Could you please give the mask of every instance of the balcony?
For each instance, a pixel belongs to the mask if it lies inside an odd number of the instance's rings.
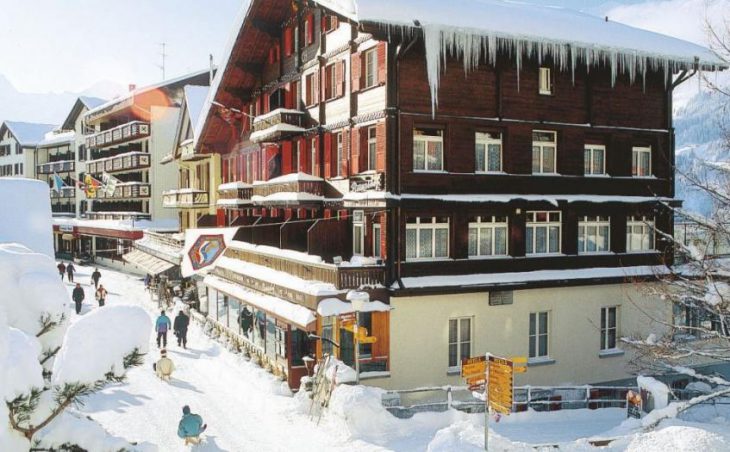
[[[252,204],[251,200],[253,189],[251,185],[241,182],[234,182],[230,183],[222,184],[218,187],[218,199],[217,203],[218,207],[236,209],[242,206],[248,206]]]
[[[357,289],[363,286],[382,286],[385,282],[385,267],[381,265],[364,266],[360,267],[340,266],[333,264],[308,262],[290,257],[281,257],[276,255],[250,249],[237,248],[229,247],[225,252],[225,256],[290,274],[299,278],[312,281],[319,281],[332,284],[339,290]]]
[[[163,193],[163,206],[167,208],[194,208],[209,207],[209,199],[208,192],[202,190],[192,189],[183,189],[179,190],[172,190]]]
[[[63,187],[59,191],[51,190],[50,195],[51,199],[68,199],[75,198],[75,187]]]
[[[152,215],[141,212],[86,212],[85,217],[89,220],[114,220],[133,221],[150,220]]]
[[[101,189],[97,190],[95,199],[106,200],[134,199],[149,198],[151,189],[149,183],[135,182],[128,182],[119,184],[118,184],[113,194],[109,194]]]
[[[301,111],[279,108],[268,113],[257,117],[253,120],[253,131],[249,139],[255,143],[278,140],[290,135],[300,133],[304,131],[304,117],[305,113]]]
[[[86,137],[86,144],[88,148],[93,148],[104,147],[150,136],[150,124],[138,121],[134,121],[129,123],[118,126],[108,130],[91,135]]]
[[[87,172],[91,174],[100,174],[104,172],[112,173],[137,170],[149,168],[151,163],[150,156],[148,153],[140,152],[131,152],[123,154],[87,162]]]
[[[75,172],[75,162],[72,160],[67,160],[65,161],[59,161],[46,163],[37,165],[37,173],[41,174],[66,173]]]
[[[210,154],[204,154],[197,152],[193,144],[193,139],[189,139],[181,143],[180,148],[180,156],[181,160],[186,161],[192,161],[205,159],[210,157]]]
[[[321,203],[324,199],[324,195],[325,183],[323,179],[303,173],[295,173],[272,179],[264,182],[258,181],[254,183],[252,200],[255,204],[262,205],[274,205],[297,206],[304,204]]]

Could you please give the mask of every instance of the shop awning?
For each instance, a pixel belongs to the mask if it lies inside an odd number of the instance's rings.
[[[158,275],[174,267],[175,265],[171,263],[149,254],[135,249],[123,256],[124,260],[139,267],[152,275]]]
[[[241,301],[252,305],[285,321],[305,330],[311,330],[316,319],[315,313],[309,309],[300,305],[273,296],[261,294],[247,289],[239,284],[231,282],[214,275],[207,275],[204,280],[205,284],[230,296]]]

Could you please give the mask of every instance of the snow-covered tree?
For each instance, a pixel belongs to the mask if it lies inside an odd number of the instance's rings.
[[[0,431],[0,450],[27,450],[31,448],[66,447],[76,446],[91,450],[95,447],[85,431],[99,433],[100,427],[88,427],[89,420],[68,413],[67,408],[83,403],[83,398],[109,383],[122,381],[129,367],[141,364],[149,340],[151,321],[142,308],[127,306],[116,306],[95,310],[74,322],[69,322],[70,299],[55,267],[55,262],[47,255],[34,252],[20,244],[0,244],[0,397],[4,403],[0,405]],[[80,429],[79,423],[87,426]]]

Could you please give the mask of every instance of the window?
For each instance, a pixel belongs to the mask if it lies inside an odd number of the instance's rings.
[[[435,129],[415,129],[413,141],[413,167],[414,171],[443,171],[443,130]]]
[[[353,255],[362,256],[364,253],[364,246],[365,224],[364,215],[363,211],[357,210],[353,212]]]
[[[475,135],[476,169],[477,172],[498,172],[502,171],[502,139],[501,134],[495,133],[489,133],[477,132]]]
[[[373,242],[373,257],[378,257],[378,258],[382,257],[381,242],[381,226],[378,222],[373,225],[373,234],[372,238]]]
[[[343,136],[342,132],[336,134],[336,171],[335,173],[337,177],[342,176],[342,170],[343,148]]]
[[[561,249],[561,212],[536,211],[534,212],[527,212],[526,235],[526,251],[527,255],[560,253]]]
[[[449,219],[445,217],[412,217],[407,220],[406,229],[406,257],[409,260],[422,259],[430,259],[447,258],[449,251]]]
[[[337,87],[337,71],[336,64],[335,63],[328,65],[325,69],[325,100],[329,100],[336,97]]]
[[[635,177],[647,177],[652,175],[651,164],[651,147],[634,147],[632,150],[632,175]]]
[[[378,81],[378,69],[377,52],[377,48],[373,48],[365,52],[365,84],[364,88],[368,88],[372,87],[376,85]]]
[[[489,305],[492,306],[509,305],[513,304],[513,291],[494,291],[489,293]]]
[[[334,341],[334,317],[330,316],[331,317],[321,317],[321,328],[322,338],[327,340],[323,340],[319,341],[321,345],[322,355],[333,355],[333,346],[330,341]]]
[[[463,318],[449,319],[449,345],[448,368],[455,369],[460,367],[462,359],[471,357],[471,327],[472,319],[467,317]]]
[[[644,216],[642,217],[632,217],[627,218],[627,225],[626,248],[627,252],[649,251],[654,250],[655,246],[654,232],[655,224],[653,218]]]
[[[304,45],[311,45],[314,41],[314,17],[311,13],[306,16],[305,20],[304,33]]]
[[[280,357],[286,358],[286,329],[275,323],[275,327],[274,344],[275,354]]]
[[[310,154],[311,152],[310,158],[311,174],[315,176],[317,175],[317,163],[316,165],[317,159],[317,140],[313,138],[312,137],[310,145],[311,147]]]
[[[605,175],[605,146],[599,145],[586,145],[584,149],[584,175]]]
[[[328,33],[337,29],[338,25],[338,18],[335,16],[333,16],[328,15],[323,17],[323,29],[325,33]]]
[[[539,94],[544,95],[551,95],[553,90],[552,81],[551,69],[547,67],[539,67]]]
[[[544,131],[533,131],[533,153],[532,162],[533,174],[556,174],[556,157],[557,149],[556,132]]]
[[[586,216],[580,218],[578,225],[578,254],[608,252],[610,249],[610,218],[603,216]]]
[[[617,326],[617,307],[605,307],[601,308],[601,343],[600,350],[610,350],[616,348]]]
[[[508,224],[507,217],[501,216],[488,216],[484,217],[478,216],[470,219],[468,235],[468,249],[469,257],[494,256],[503,256],[507,255],[507,238]]]
[[[376,127],[372,126],[367,129],[367,134],[368,142],[367,140],[368,148],[368,157],[367,170],[371,171],[376,169],[377,150]]]
[[[548,340],[549,318],[549,312],[542,312],[530,313],[529,318],[529,358],[545,358],[549,356]]]

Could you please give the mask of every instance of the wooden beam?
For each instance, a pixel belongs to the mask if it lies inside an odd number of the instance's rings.
[[[251,25],[257,30],[275,39],[279,37],[281,33],[281,28],[278,24],[255,18],[251,20]]]

